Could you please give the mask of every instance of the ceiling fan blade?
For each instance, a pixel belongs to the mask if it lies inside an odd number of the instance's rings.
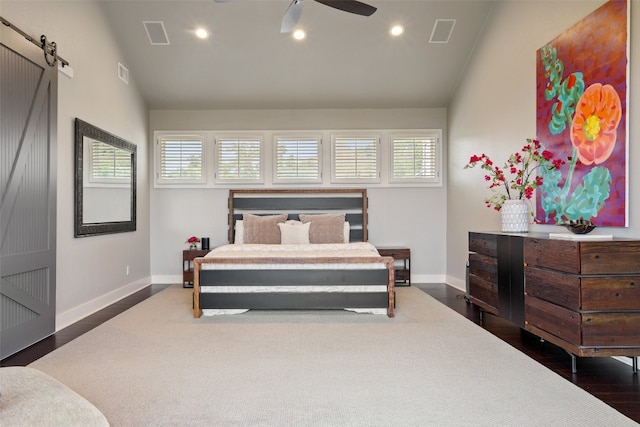
[[[327,6],[347,12],[365,16],[369,16],[373,14],[377,9],[377,8],[361,2],[354,0],[314,0]]]
[[[287,33],[293,31],[293,30],[299,21],[302,12],[303,2],[305,0],[293,0],[289,6],[283,18],[281,26],[281,33]]]

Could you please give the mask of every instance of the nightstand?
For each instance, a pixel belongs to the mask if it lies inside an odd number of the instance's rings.
[[[183,288],[192,288],[193,286],[194,275],[193,266],[193,260],[197,257],[202,257],[211,251],[209,250],[188,249],[183,251]]]
[[[386,246],[388,247],[376,247],[376,248],[381,256],[386,256],[393,257],[395,261],[395,278],[396,286],[411,286],[410,265],[410,249],[405,247]],[[402,283],[402,285],[397,283]]]

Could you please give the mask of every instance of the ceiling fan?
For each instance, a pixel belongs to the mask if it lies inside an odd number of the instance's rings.
[[[377,8],[356,0],[313,0],[327,6],[347,12],[364,16],[371,16],[377,9]],[[283,18],[281,26],[281,33],[287,33],[293,31],[293,30],[299,21],[302,11],[304,0],[292,0]],[[217,2],[232,2],[236,0],[214,0]]]

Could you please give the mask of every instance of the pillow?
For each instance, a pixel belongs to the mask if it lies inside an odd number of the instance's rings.
[[[311,223],[303,224],[299,222],[296,224],[292,224],[287,221],[287,223],[279,223],[278,226],[280,228],[281,238],[281,244],[310,244],[309,235],[309,231]]]
[[[349,222],[345,222],[344,225],[344,233],[343,237],[344,239],[344,243],[350,243],[350,224]]]
[[[244,228],[243,221],[241,220],[236,220],[235,223],[234,244],[243,244],[244,242]]]
[[[288,216],[286,213],[278,215],[261,216],[245,213],[243,216],[244,233],[243,240],[246,244],[252,243],[263,244],[280,244],[280,230],[277,224],[286,222]]]
[[[340,214],[319,214],[313,215],[301,214],[299,215],[300,219],[303,223],[311,223],[309,235],[310,243],[345,243],[344,235],[345,213]]]

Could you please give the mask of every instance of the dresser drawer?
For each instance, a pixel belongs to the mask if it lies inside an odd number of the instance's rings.
[[[582,242],[553,239],[546,239],[530,238],[525,240],[524,255],[524,260],[527,265],[534,266],[543,266],[549,269],[575,274],[640,274],[640,242],[634,241],[620,241]]]
[[[634,241],[612,241],[608,242],[580,242],[581,270],[581,274],[613,274],[617,275],[632,274],[640,274],[640,242]]]
[[[497,282],[488,281],[476,275],[470,274],[469,277],[469,295],[473,302],[490,312],[497,315],[499,302],[498,298],[498,287]]]
[[[497,257],[497,236],[493,234],[477,233],[469,232],[469,251],[488,256],[493,257]]]
[[[524,259],[525,265],[537,267],[542,267],[553,270],[576,274],[579,274],[581,266],[580,259],[579,242],[561,240],[529,238],[524,241]]]
[[[538,299],[550,302],[572,310],[579,310],[581,299],[581,284],[579,276],[555,271],[526,266],[525,269],[525,295],[534,297]]]
[[[498,283],[498,270],[497,259],[492,257],[476,253],[471,253],[469,256],[469,273],[491,282]]]
[[[615,347],[636,347],[640,346],[640,313],[626,313],[615,312],[611,313],[590,313],[582,315],[582,345],[587,346],[604,347],[608,346]]]
[[[580,345],[581,341],[581,317],[579,313],[530,296],[525,296],[525,328],[533,326],[572,344],[576,345]]]
[[[586,277],[581,279],[581,308],[586,311],[603,310],[633,310],[638,311],[640,307],[640,276],[608,276],[604,277]],[[640,323],[638,328],[640,331]]]

